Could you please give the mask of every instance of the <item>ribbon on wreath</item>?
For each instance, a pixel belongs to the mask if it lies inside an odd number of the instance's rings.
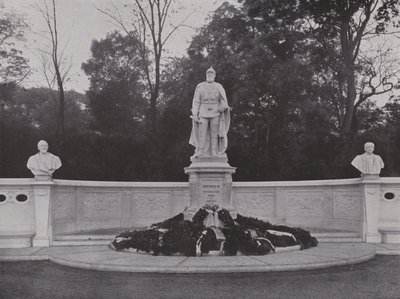
[[[203,223],[206,227],[217,228],[223,228],[224,226],[222,222],[220,220],[218,214],[218,212],[220,209],[218,205],[209,206],[207,205],[203,208],[205,208],[205,210],[208,214],[205,218],[203,222]]]
[[[218,213],[220,209],[218,205],[206,205],[202,208],[208,213],[207,215],[204,219],[203,223],[205,227],[209,227],[215,234],[217,240],[219,244],[219,251],[220,255],[222,254],[223,246],[226,238],[225,237],[221,230],[224,226],[223,222],[220,221]],[[196,243],[196,255],[201,255],[201,246],[203,239],[206,235],[208,230],[204,230],[199,238]]]

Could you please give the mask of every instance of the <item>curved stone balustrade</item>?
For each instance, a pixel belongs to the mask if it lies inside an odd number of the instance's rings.
[[[10,247],[8,248],[31,247],[31,239],[35,233],[34,197],[33,189],[22,181],[0,180],[0,248]]]
[[[190,192],[188,182],[118,182],[55,180],[46,182],[29,179],[0,179],[0,247],[48,246],[52,244],[53,235],[66,234],[98,229],[142,227],[173,216],[181,212],[189,206]],[[238,213],[248,216],[252,216],[278,224],[308,228],[337,229],[361,233],[365,242],[400,242],[398,237],[400,228],[400,178],[391,178],[326,180],[304,181],[246,182],[233,182],[231,195],[234,207]],[[21,201],[16,200],[18,195],[26,195],[19,197]]]

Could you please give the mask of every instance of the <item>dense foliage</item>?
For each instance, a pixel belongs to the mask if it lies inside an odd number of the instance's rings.
[[[142,55],[145,49],[140,41],[125,33],[111,32],[101,40],[92,40],[91,57],[81,65],[90,80],[90,87],[85,95],[72,91],[66,93],[65,132],[61,142],[57,130],[57,97],[54,92],[44,88],[23,89],[19,84],[27,69],[27,61],[13,43],[13,39],[22,39],[23,19],[14,13],[3,13],[0,17],[0,34],[7,36],[0,52],[0,177],[31,177],[25,165],[29,156],[35,153],[37,140],[44,139],[50,143],[50,151],[60,156],[64,166],[55,173],[55,178],[102,180],[159,181],[188,181],[183,168],[189,165],[193,149],[188,143],[191,128],[190,111],[194,91],[197,84],[205,79],[205,70],[212,65],[217,71],[217,80],[226,90],[232,114],[228,151],[229,163],[238,168],[233,180],[289,180],[358,177],[358,172],[349,164],[353,157],[361,153],[365,141],[375,142],[376,153],[381,155],[386,164],[382,176],[396,176],[400,174],[400,159],[396,152],[400,145],[400,102],[390,91],[396,91],[396,63],[386,60],[394,51],[375,51],[371,57],[362,52],[365,34],[382,34],[398,21],[398,0],[339,1],[251,0],[233,4],[225,3],[217,9],[208,22],[193,38],[184,57],[177,57],[164,61],[157,110],[157,131],[154,130],[154,120],[144,69],[148,66]],[[378,108],[370,98],[379,93],[387,104]],[[8,37],[10,32],[16,33],[14,37]]]

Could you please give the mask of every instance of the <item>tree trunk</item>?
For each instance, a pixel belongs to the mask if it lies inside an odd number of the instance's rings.
[[[63,88],[59,89],[59,112],[58,110],[59,118],[59,134],[62,141],[64,139],[65,131],[65,96]]]
[[[346,107],[343,126],[342,131],[342,135],[347,135],[351,132],[353,120],[354,110],[354,105],[356,98],[356,84],[355,73],[353,64],[350,61],[349,63],[346,67],[346,72],[347,90]]]
[[[157,100],[158,96],[155,92],[151,95],[150,104],[151,130],[152,136],[155,137],[157,136]]]
[[[155,81],[153,93],[152,92],[150,102],[151,124],[151,130],[153,138],[156,138],[158,132],[157,119],[157,101],[159,96],[160,84],[160,61],[161,55],[157,54],[155,58]]]
[[[59,67],[56,63],[54,64],[55,68],[59,95],[59,100],[58,121],[58,132],[61,144],[63,143],[65,132],[65,95],[64,91],[63,82],[59,68]]]

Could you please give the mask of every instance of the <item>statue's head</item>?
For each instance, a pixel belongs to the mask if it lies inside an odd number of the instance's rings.
[[[374,150],[374,143],[370,142],[367,142],[366,144],[365,142],[364,149],[367,154],[372,154]]]
[[[40,152],[44,154],[47,153],[49,147],[47,142],[43,140],[40,140],[38,143],[37,147]]]
[[[216,74],[215,70],[211,67],[206,71],[206,78],[207,82],[213,82],[215,78]]]

